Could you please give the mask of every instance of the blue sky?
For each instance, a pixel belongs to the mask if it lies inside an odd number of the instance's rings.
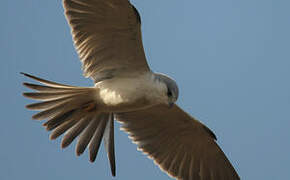
[[[143,36],[145,49],[148,61],[154,71],[165,73],[176,79],[180,89],[179,105],[192,115],[200,120],[215,132],[218,138],[218,142],[238,172],[242,179],[251,180],[261,179],[265,180],[282,179],[290,179],[289,171],[290,163],[290,118],[290,33],[290,0],[245,0],[241,1],[225,0],[146,0],[148,1],[132,0],[139,11],[143,22]],[[94,165],[89,162],[87,153],[80,157],[75,156],[74,145],[64,150],[60,149],[60,140],[48,141],[49,133],[45,131],[40,122],[31,120],[32,113],[23,107],[32,101],[22,98],[21,93],[26,90],[20,83],[28,80],[18,73],[26,72],[59,82],[83,86],[92,86],[92,81],[83,77],[78,58],[73,46],[69,28],[65,20],[60,0],[30,0],[20,1],[2,0],[0,4],[0,58],[2,63],[0,67],[1,93],[1,114],[0,139],[1,143],[0,158],[0,179],[40,179],[44,180],[59,179],[99,179],[108,180],[112,179],[103,147]],[[136,145],[132,144],[125,133],[118,130],[119,124],[115,132],[116,142],[117,177],[113,179],[132,179],[145,180],[152,179],[165,180],[169,178],[154,165],[152,161],[136,150]]]

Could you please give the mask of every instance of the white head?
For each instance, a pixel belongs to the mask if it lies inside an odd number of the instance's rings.
[[[163,93],[164,93],[164,95],[168,101],[169,102],[167,102],[170,107],[177,101],[179,94],[179,92],[178,87],[175,81],[169,77],[163,74],[157,73],[155,73],[155,80],[156,80],[165,85],[166,88]]]

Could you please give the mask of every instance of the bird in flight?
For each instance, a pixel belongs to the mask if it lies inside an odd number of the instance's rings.
[[[81,60],[84,76],[92,78],[95,83],[94,87],[79,87],[62,84],[46,80],[24,73],[24,75],[39,82],[41,84],[23,83],[27,87],[36,91],[22,93],[25,97],[41,101],[25,106],[29,109],[40,111],[31,118],[38,120],[47,120],[43,125],[51,132],[50,139],[55,139],[63,134],[61,145],[63,149],[68,146],[78,137],[75,154],[80,155],[88,148],[90,161],[94,163],[102,139],[106,150],[111,168],[111,172],[114,177],[116,173],[114,142],[114,119],[122,124],[122,130],[126,131],[133,142],[137,144],[138,148],[154,160],[155,164],[170,176],[177,179],[188,180],[238,180],[239,176],[223,152],[217,144],[215,134],[203,124],[188,114],[175,104],[179,94],[177,85],[174,80],[166,75],[153,72],[148,66],[144,52],[141,34],[141,18],[135,7],[127,0],[63,0],[65,15],[71,30],[75,47]]]

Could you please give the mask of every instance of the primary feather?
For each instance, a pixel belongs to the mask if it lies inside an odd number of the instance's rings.
[[[71,28],[74,43],[80,58],[83,64],[84,76],[93,78],[95,80],[99,79],[103,74],[103,73],[108,71],[119,74],[120,73],[150,71],[149,67],[146,60],[142,43],[140,18],[138,12],[128,0],[91,0],[87,1],[79,0],[63,0],[63,3],[67,20]]]
[[[189,180],[240,180],[238,175],[225,155],[216,143],[214,133],[201,123],[193,118],[182,110],[175,104],[171,109],[163,105],[158,105],[150,108],[134,112],[120,113],[116,115],[117,120],[122,123],[122,130],[128,132],[130,138],[138,145],[138,149],[142,151],[155,161],[155,163],[163,170],[171,176],[178,179]]]

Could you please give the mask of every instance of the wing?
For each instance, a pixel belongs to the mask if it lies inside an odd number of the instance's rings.
[[[109,77],[118,74],[127,73],[132,74],[133,72],[148,71],[149,69],[144,52],[141,36],[141,30],[140,17],[136,9],[126,0],[63,0],[63,5],[65,10],[65,14],[72,31],[73,41],[83,65],[84,76],[93,78],[96,82],[100,79]]]
[[[168,174],[178,179],[189,180],[237,180],[240,178],[223,152],[215,142],[216,139],[214,133],[204,125],[190,116],[176,105],[174,107],[170,108],[163,106],[156,106],[145,110],[127,113],[118,114],[116,118],[123,124],[122,129],[128,132],[131,139],[138,145],[138,149],[141,150],[151,158],[152,158],[157,165]]]

